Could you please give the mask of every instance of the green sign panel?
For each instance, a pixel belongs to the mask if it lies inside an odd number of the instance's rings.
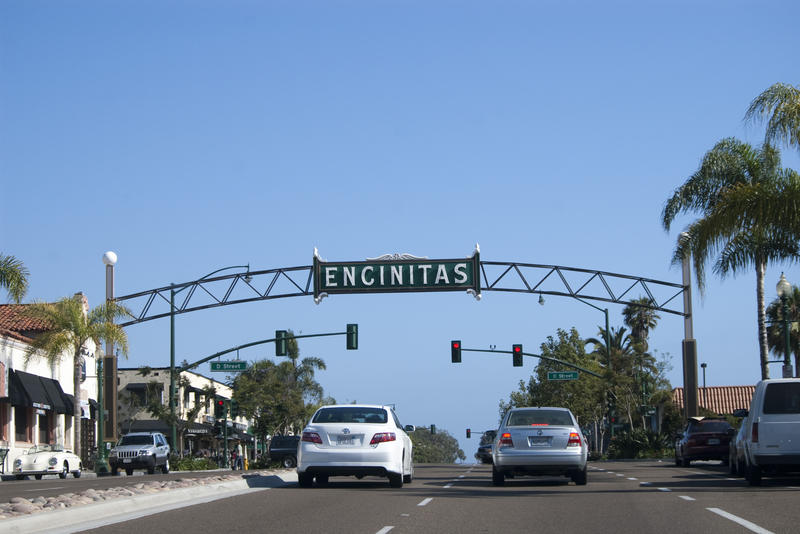
[[[408,255],[388,255],[363,261],[345,262],[328,262],[321,260],[315,252],[314,260],[314,293],[317,303],[324,296],[333,294],[443,291],[470,291],[478,299],[480,294],[480,266],[478,247],[471,258],[457,259],[437,259],[419,258]]]
[[[210,370],[213,371],[227,372],[234,371],[245,371],[247,368],[247,361],[215,361],[210,363]]]
[[[561,372],[547,372],[547,380],[575,380],[579,378],[579,371],[563,371]]]

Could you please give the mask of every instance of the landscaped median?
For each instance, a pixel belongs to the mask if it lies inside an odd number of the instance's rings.
[[[109,488],[104,490],[89,489],[78,493],[68,493],[55,497],[15,498],[9,503],[0,504],[0,530],[6,534],[63,533],[97,527],[182,507],[235,496],[239,494],[282,486],[297,480],[295,471],[285,470],[248,472],[243,474],[223,474],[216,476],[192,479],[164,480],[150,479],[130,486]]]

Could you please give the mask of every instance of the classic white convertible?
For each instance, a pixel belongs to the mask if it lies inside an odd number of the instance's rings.
[[[80,478],[82,469],[81,459],[71,451],[65,449],[60,445],[40,444],[30,448],[14,461],[12,471],[18,480],[24,479],[28,475],[33,475],[37,480],[46,474],[56,474],[63,479],[71,472],[75,478]]]

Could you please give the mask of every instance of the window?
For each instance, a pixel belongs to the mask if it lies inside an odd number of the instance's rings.
[[[549,425],[570,426],[573,424],[572,419],[567,411],[561,410],[554,410],[539,409],[535,410],[521,410],[511,412],[506,426],[524,426]]]
[[[32,437],[30,415],[31,411],[29,408],[21,406],[14,406],[14,413],[15,435],[15,441],[32,442]]]
[[[123,446],[128,445],[151,445],[154,443],[152,435],[128,435],[122,437],[117,445]]]
[[[800,413],[800,382],[780,382],[778,383],[768,384],[765,394],[764,403],[764,414],[796,414]]]
[[[51,412],[47,412],[44,414],[40,414],[38,417],[38,432],[39,430],[38,442],[42,444],[46,444],[50,443],[51,439],[51,426],[50,422],[52,418]]]
[[[335,408],[322,408],[316,415],[313,420],[314,423],[385,423],[389,420],[386,410],[381,408],[355,407],[337,407]]]

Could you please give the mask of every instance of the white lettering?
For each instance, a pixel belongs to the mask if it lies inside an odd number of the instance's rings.
[[[355,286],[355,266],[349,266],[351,267],[343,266],[343,284],[345,287],[349,285],[351,286]]]
[[[369,271],[371,275],[374,270],[374,266],[366,266],[362,271],[361,275],[361,279],[362,283],[366,286],[370,286],[374,284],[374,277],[371,276],[369,282],[366,276]]]
[[[463,263],[455,264],[454,272],[455,274],[454,283],[459,284],[467,282],[468,277],[465,271],[467,264]]]
[[[337,287],[337,283],[333,280],[336,273],[336,267],[325,267],[325,283],[326,287]]]
[[[399,284],[397,285],[403,285],[403,278],[402,265],[396,265],[398,266],[393,265],[391,268],[391,285]]]
[[[449,279],[446,270],[445,265],[441,264],[438,267],[435,284],[439,284],[442,279],[445,284],[449,284]]]
[[[409,265],[409,285],[414,285],[414,267],[413,265]]]
[[[428,272],[432,267],[433,266],[429,264],[427,265],[421,265],[417,266],[423,271],[423,282],[422,280],[423,285],[427,285],[428,283],[427,278]]]
[[[384,286],[385,285],[384,276],[384,267],[382,264],[379,268],[380,280],[380,286]]]

